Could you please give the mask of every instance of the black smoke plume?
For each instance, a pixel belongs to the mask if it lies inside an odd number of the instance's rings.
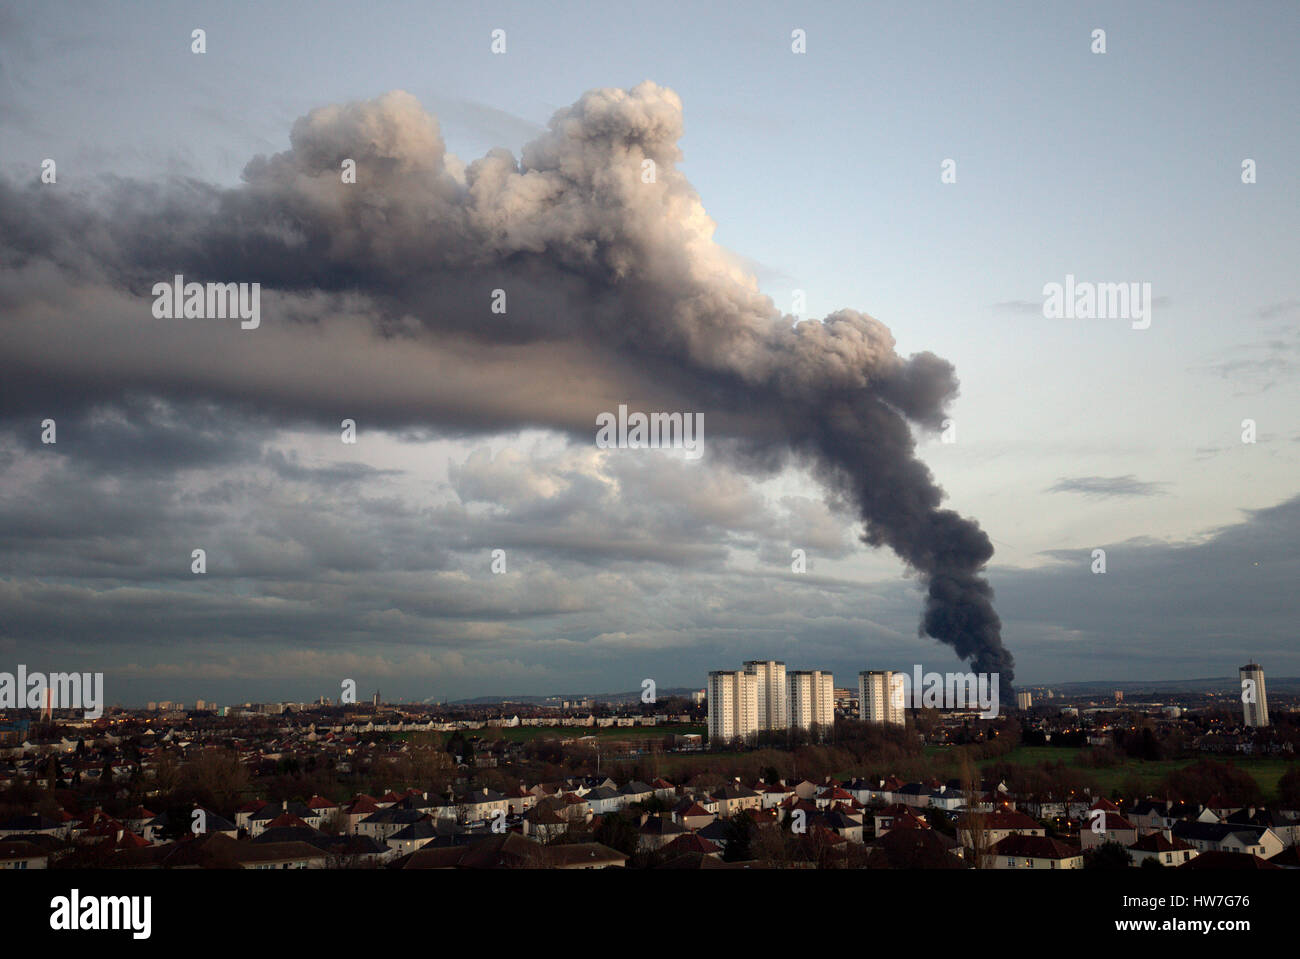
[[[984,570],[994,551],[978,524],[940,507],[943,493],[917,457],[911,425],[935,430],[958,387],[951,364],[927,352],[901,358],[885,325],[853,310],[798,324],[759,292],[754,276],[712,240],[713,226],[693,188],[676,168],[683,110],[675,93],[647,82],[631,90],[596,89],[556,116],[519,159],[499,149],[467,165],[446,152],[438,124],[406,93],[316,110],[294,124],[289,151],[249,162],[241,185],[229,189],[183,180],[159,185],[116,180],[89,197],[47,185],[0,186],[0,305],[6,348],[0,360],[0,400],[8,417],[80,410],[152,396],[227,405],[266,418],[337,425],[341,413],[371,424],[469,434],[541,426],[590,440],[597,414],[625,402],[640,409],[704,412],[710,443],[752,469],[769,469],[792,457],[811,469],[832,495],[853,504],[865,523],[864,542],[889,548],[918,573],[928,591],[920,629],[981,669],[1013,677]],[[234,322],[154,319],[150,287],[179,273],[197,282],[260,282],[262,328],[242,332]],[[505,314],[489,309],[496,289],[507,295]],[[357,182],[345,183],[340,170],[354,160]]]

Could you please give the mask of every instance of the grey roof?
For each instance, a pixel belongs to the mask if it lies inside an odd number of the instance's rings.
[[[250,841],[254,843],[261,844],[301,841],[309,842],[319,835],[319,830],[305,826],[279,826],[266,829]]]
[[[743,798],[754,798],[759,797],[758,793],[747,787],[742,785],[729,784],[720,788],[712,793],[712,798],[731,800]]]
[[[343,836],[336,836],[318,835],[309,840],[315,846],[328,853],[336,855],[381,855],[389,852],[387,845],[378,841],[372,837],[359,835]]]
[[[362,819],[361,823],[374,825],[379,824],[390,824],[401,825],[416,822],[427,814],[417,809],[407,809],[396,806],[391,806],[379,810]]]
[[[1237,824],[1261,827],[1268,826],[1268,827],[1279,826],[1284,827],[1296,825],[1294,821],[1278,812],[1262,808],[1256,808],[1253,813],[1249,808],[1243,808],[1226,815],[1224,822],[1231,824]]]
[[[436,838],[440,833],[434,822],[426,818],[409,824],[396,833],[389,837],[389,841],[424,840]]]
[[[206,816],[205,824],[207,833],[236,832],[238,827],[233,823],[216,813],[208,809],[204,809]],[[164,829],[169,823],[168,813],[164,811],[147,822],[145,825]],[[187,828],[191,825],[188,818],[185,824]]]
[[[453,795],[452,800],[452,805],[489,802],[501,802],[506,800],[505,796],[498,792],[485,788],[481,788]]]
[[[652,816],[639,828],[641,833],[647,835],[657,835],[662,836],[683,834],[688,831],[683,826],[666,817]]]
[[[844,829],[848,829],[863,828],[863,824],[852,819],[838,811],[831,811],[824,814],[826,824],[837,832]]]
[[[728,821],[715,819],[715,820],[697,831],[697,835],[701,836],[714,842],[723,845],[727,842],[730,833]]]
[[[1238,824],[1216,823],[1208,823],[1193,821],[1178,821],[1173,826],[1172,833],[1182,839],[1218,842],[1233,834],[1239,834],[1251,844],[1256,843],[1266,827]]]

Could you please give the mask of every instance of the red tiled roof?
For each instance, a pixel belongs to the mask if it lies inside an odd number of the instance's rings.
[[[1039,823],[1024,813],[1012,810],[994,810],[983,815],[980,827],[985,830],[1024,829],[1042,829]],[[971,817],[965,816],[958,821],[959,828],[970,828]]]
[[[890,829],[928,829],[932,828],[927,822],[915,813],[909,810],[906,814],[899,814]]]
[[[304,820],[293,814],[285,812],[281,814],[273,819],[268,823],[266,828],[293,827],[301,827],[312,828]]]
[[[116,844],[117,848],[122,849],[141,848],[150,846],[151,844],[141,836],[128,830],[124,830],[121,835]]]
[[[672,855],[687,853],[696,853],[711,854],[721,852],[720,847],[696,833],[692,832],[679,836],[663,847],[662,853]]]
[[[1058,860],[1079,857],[1081,853],[1079,848],[1049,837],[1041,836],[1011,835],[1000,840],[992,846],[990,851],[993,855]]]

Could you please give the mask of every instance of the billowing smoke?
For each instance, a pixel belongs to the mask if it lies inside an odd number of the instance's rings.
[[[936,429],[958,388],[951,364],[927,352],[902,358],[887,327],[850,309],[806,323],[780,313],[747,271],[712,239],[713,223],[677,166],[683,111],[675,93],[647,82],[631,90],[597,89],[558,113],[518,159],[499,149],[467,165],[446,151],[437,123],[405,92],[314,111],[294,124],[289,151],[248,163],[241,186],[228,190],[186,181],[160,185],[115,181],[90,198],[47,185],[0,186],[0,306],[7,350],[0,359],[0,395],[7,416],[79,411],[143,396],[226,404],[256,415],[337,424],[342,414],[395,428],[420,427],[467,433],[541,426],[591,440],[596,414],[625,401],[637,409],[705,412],[711,446],[756,471],[796,460],[862,516],[867,544],[888,547],[918,573],[928,591],[921,629],[982,669],[1013,677],[983,569],[994,551],[978,524],[940,507],[943,494],[916,455],[911,426]],[[262,328],[252,332],[218,320],[159,320],[150,316],[151,286],[178,273],[193,281],[262,283]],[[494,290],[505,291],[506,313],[491,311]],[[345,183],[340,169],[354,160],[357,182]]]

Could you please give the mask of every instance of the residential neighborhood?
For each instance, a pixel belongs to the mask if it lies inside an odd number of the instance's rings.
[[[184,778],[168,766],[170,733],[140,744],[137,764],[106,762],[94,784],[70,788],[65,770],[53,792],[41,788],[42,772],[57,761],[57,753],[25,745],[5,750],[5,816],[0,822],[0,868],[14,870],[65,869],[321,869],[666,868],[670,869],[887,868],[1075,870],[1092,864],[1176,868],[1191,866],[1201,855],[1224,853],[1250,860],[1261,868],[1297,868],[1300,810],[1141,798],[1119,802],[1082,795],[1059,804],[1019,795],[1001,779],[904,781],[895,775],[788,779],[776,777],[622,779],[595,773],[505,786],[499,769],[474,770],[449,756],[431,772],[444,788],[409,787],[333,798],[319,794],[277,799],[265,794],[235,802],[235,791],[220,791],[207,803],[176,801],[185,793]],[[174,744],[195,776],[233,771],[249,792],[257,789],[237,754],[182,741]],[[125,738],[107,734],[73,749],[68,765],[113,741]],[[32,796],[31,809],[15,812],[14,799]],[[176,779],[170,796],[160,786],[168,775]]]

